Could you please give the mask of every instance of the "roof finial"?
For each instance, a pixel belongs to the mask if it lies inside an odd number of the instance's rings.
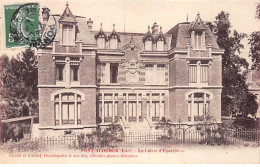
[[[187,16],[186,20],[188,23],[188,13]]]
[[[148,30],[150,33],[150,26],[148,26]]]
[[[160,26],[160,32],[162,32],[162,26]]]
[[[115,30],[115,24],[113,24],[113,30]]]
[[[66,4],[67,8],[69,6],[68,2],[67,0]]]
[[[197,15],[200,16],[200,15],[199,11]]]
[[[102,24],[101,22],[100,27],[102,30]]]

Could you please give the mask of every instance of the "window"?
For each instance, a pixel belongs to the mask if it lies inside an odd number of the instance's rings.
[[[56,81],[64,81],[65,79],[65,75],[64,66],[66,65],[62,64],[56,64]]]
[[[70,70],[71,68],[71,81],[78,81],[79,79],[78,74],[79,66],[71,66]]]
[[[158,41],[157,40],[156,46],[157,44],[157,51],[164,51],[164,41],[160,41],[162,40]]]
[[[149,84],[153,83],[153,65],[151,64],[147,64],[145,67],[145,83],[148,84]]]
[[[164,94],[157,93],[153,94],[150,96],[150,95],[148,92],[147,97],[149,97],[147,100],[146,104],[147,112],[148,116],[153,120],[151,121],[159,121],[162,116],[164,116],[165,101],[163,100]],[[160,98],[161,97],[163,98]]]
[[[73,93],[60,93],[62,94],[55,95],[54,99],[55,125],[75,124],[81,124],[80,114],[81,104],[81,96],[77,94]]]
[[[64,82],[68,84],[70,84],[70,82],[74,82],[74,83],[79,81],[79,66],[80,60],[77,58],[71,58],[68,57],[64,58],[57,58],[55,59],[56,63],[56,81],[60,82],[58,83]]]
[[[145,83],[148,84],[165,84],[165,65],[156,64],[152,65],[154,64],[147,64],[145,67]]]
[[[103,63],[100,65],[101,71],[101,75],[100,73],[101,81],[99,82],[104,83],[118,83],[118,68],[119,64],[117,63]]]
[[[100,37],[98,38],[97,39],[97,45],[99,49],[104,49],[105,47],[105,38]]]
[[[150,40],[146,40],[145,43],[145,50],[148,51],[152,51],[152,41]]]
[[[165,65],[157,65],[157,83],[160,83],[164,84],[165,82]]]
[[[110,64],[110,83],[117,83],[118,81],[118,64]]]
[[[118,39],[115,39],[111,38],[109,42],[110,44],[110,49],[117,49],[118,47]]]
[[[62,28],[63,28],[62,33],[62,42],[63,44],[67,44],[72,45],[74,42],[74,35],[76,34],[73,34],[73,25],[66,25],[64,24]]]
[[[189,63],[189,83],[208,83],[208,78],[209,62],[208,60],[202,61],[191,60]]]
[[[193,38],[192,36],[193,41],[193,45],[194,49],[205,49],[205,32],[195,32],[192,34]]]
[[[102,122],[110,122],[117,121],[118,119],[118,94],[116,93],[101,93],[99,94],[98,95],[98,107],[97,112],[98,110],[98,115],[99,123]]]
[[[209,112],[210,96],[210,95],[206,93],[202,93],[198,92],[200,93],[194,93],[189,95],[188,98],[188,121],[203,121],[206,117],[207,113]]]

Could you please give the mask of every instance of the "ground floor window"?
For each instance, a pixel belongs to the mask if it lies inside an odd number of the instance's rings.
[[[123,116],[127,122],[136,122],[143,121],[143,117],[149,117],[153,121],[159,121],[162,116],[163,118],[165,111],[165,93],[142,93],[138,92],[134,93],[130,92],[126,92],[119,95],[119,93],[100,93],[97,95],[98,101],[97,117],[98,123],[102,123],[111,122],[117,121],[119,119],[118,112],[120,112],[120,116]],[[120,109],[119,107],[119,103],[120,101]]]
[[[159,121],[162,116],[163,118],[164,114],[165,106],[164,95],[166,94],[162,93],[163,94],[156,93],[149,94],[151,93],[149,93],[145,96],[147,96],[147,102],[146,107],[148,116],[153,120],[151,121]]]
[[[117,111],[118,105],[118,94],[116,93],[101,93],[99,94],[98,95],[98,116],[97,114],[98,121],[97,121],[98,123],[105,122],[113,122],[118,120],[118,115]]]
[[[78,124],[81,124],[80,114],[81,106],[81,96],[77,94],[73,93],[61,93],[56,95],[55,94],[54,101],[55,119],[55,125]]]
[[[202,93],[201,92],[197,93],[194,93],[189,95],[188,98],[188,121],[203,121],[206,117],[209,111],[210,101],[210,95],[206,93]]]

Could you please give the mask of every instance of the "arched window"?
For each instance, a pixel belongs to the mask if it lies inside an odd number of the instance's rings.
[[[188,97],[186,97],[188,101],[188,121],[194,122],[199,121],[203,121],[206,117],[210,110],[210,100],[212,97],[213,96],[208,93],[202,92],[196,92],[188,95]]]
[[[81,107],[81,95],[74,93],[59,93],[54,96],[54,107],[55,121],[55,125],[59,125],[74,124],[74,125],[81,124],[81,111],[80,113]]]

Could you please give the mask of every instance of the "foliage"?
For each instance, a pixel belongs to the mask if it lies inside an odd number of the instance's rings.
[[[255,70],[260,70],[260,31],[256,31],[254,32],[250,35],[250,36],[248,40],[249,40],[250,48],[249,56],[250,56],[253,63],[251,68],[252,70],[257,69]],[[260,15],[259,16],[260,18]]]
[[[216,144],[218,145],[225,144],[229,144],[225,137],[225,133],[227,132],[227,127],[222,124],[218,124],[214,121],[216,121],[214,117],[207,115],[205,120],[194,125],[197,131],[199,131],[200,135],[202,139],[199,142],[199,144],[205,144],[210,145],[212,146]]]
[[[259,20],[260,20],[260,3],[259,1],[256,5],[256,9],[255,18]]]
[[[114,123],[113,123],[109,125],[109,127],[104,130],[100,130],[102,129],[99,127],[94,132],[87,134],[80,133],[78,140],[79,144],[79,148],[100,148],[104,147],[111,146],[114,141],[119,141],[122,139],[123,135],[123,131],[121,125]]]
[[[1,56],[1,64],[2,68],[1,79],[2,82],[0,95],[2,99],[2,105],[1,110],[4,119],[13,118],[22,116],[26,116],[30,113],[33,115],[38,113],[38,91],[37,87],[38,81],[38,76],[37,65],[38,63],[37,58],[33,50],[27,48],[21,55],[17,55],[17,58],[10,58],[6,55]]]
[[[164,139],[168,139],[172,138],[173,132],[171,126],[171,122],[170,120],[165,118],[166,117],[162,117],[162,118],[157,124],[155,128],[156,129],[162,129],[163,131],[163,135],[160,137]]]
[[[210,24],[211,29],[215,28],[219,31],[215,34],[217,38],[217,42],[220,48],[224,49],[224,54],[222,58],[222,83],[223,87],[221,101],[222,99],[222,115],[227,116],[233,116],[241,113],[246,118],[248,114],[255,115],[257,108],[256,109],[257,104],[254,99],[253,95],[250,94],[248,90],[248,86],[246,82],[246,78],[248,71],[248,67],[249,65],[246,59],[239,57],[240,51],[244,46],[240,43],[243,38],[247,35],[243,33],[239,33],[235,30],[231,33],[231,24],[229,20],[229,13],[221,11],[216,18],[215,25]]]
[[[31,141],[26,141],[12,142],[8,142],[1,145],[0,144],[0,149],[1,151],[10,152],[16,152],[14,153],[21,152],[40,152],[44,150],[46,150],[46,148],[44,146],[40,145],[39,141],[33,141],[29,140]]]
[[[22,127],[17,124],[6,123],[5,125],[4,123],[1,130],[2,142],[6,142],[10,140],[11,141],[18,141],[24,137]]]
[[[256,121],[258,120],[251,118],[237,117],[235,121],[233,123],[233,127],[236,129],[259,129],[259,122]]]

